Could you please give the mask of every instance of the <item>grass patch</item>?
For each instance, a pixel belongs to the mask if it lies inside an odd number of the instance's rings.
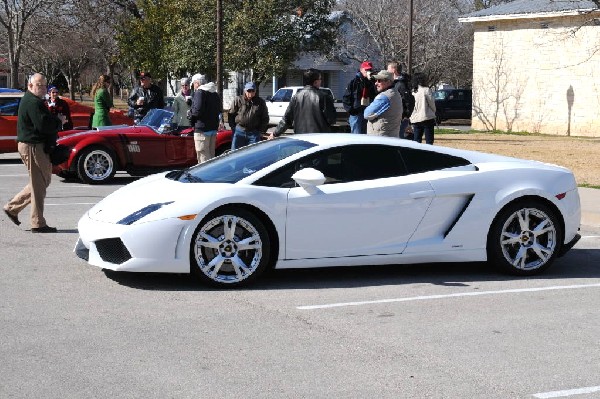
[[[596,185],[585,183],[581,184],[579,184],[578,187],[590,188],[595,189],[600,189],[600,186],[598,185]]]

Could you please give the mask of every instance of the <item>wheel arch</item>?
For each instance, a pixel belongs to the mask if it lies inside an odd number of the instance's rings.
[[[278,232],[270,217],[263,211],[259,208],[253,205],[245,203],[233,203],[231,204],[223,204],[211,210],[202,220],[203,220],[210,216],[211,214],[229,209],[242,209],[252,213],[259,218],[266,228],[270,238],[270,243],[273,256],[270,257],[270,261],[269,268],[272,269],[275,265],[279,256],[279,249],[280,251],[279,243],[280,241]]]
[[[80,156],[83,151],[89,148],[94,147],[104,148],[108,150],[115,155],[114,160],[116,164],[115,167],[119,170],[123,167],[124,163],[123,156],[122,152],[120,151],[111,144],[109,140],[101,137],[97,137],[95,138],[88,138],[77,143],[73,148],[70,160],[71,164],[70,170],[75,171],[77,167],[77,163]]]
[[[549,207],[555,214],[560,224],[561,230],[563,233],[563,235],[558,242],[559,247],[558,250],[562,247],[564,239],[565,225],[564,217],[562,213],[557,206],[553,202],[546,198],[541,196],[535,195],[526,195],[513,199],[503,205],[498,211],[488,227],[486,243],[490,242],[493,227],[502,213],[502,211],[508,207],[520,202],[537,201]]]

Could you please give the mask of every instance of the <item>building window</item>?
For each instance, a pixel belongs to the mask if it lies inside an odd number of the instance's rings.
[[[549,28],[549,24],[547,22],[544,22],[540,23],[540,28],[543,29],[547,29]]]
[[[490,26],[488,26],[488,32],[492,32],[496,31],[496,26],[492,25]]]

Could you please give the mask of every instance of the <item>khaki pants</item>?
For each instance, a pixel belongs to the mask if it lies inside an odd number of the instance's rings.
[[[215,156],[216,134],[210,135],[206,135],[203,133],[194,132],[194,138],[195,148],[197,155],[198,163],[202,163],[214,157]]]
[[[18,151],[24,164],[27,168],[29,173],[29,183],[12,199],[3,208],[13,215],[18,215],[27,205],[31,204],[31,228],[39,228],[47,225],[46,221],[43,215],[44,209],[44,202],[46,195],[47,188],[51,183],[52,167],[49,156],[44,151],[44,144],[32,144],[18,142]]]

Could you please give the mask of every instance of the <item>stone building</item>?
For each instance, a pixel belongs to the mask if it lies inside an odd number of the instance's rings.
[[[473,111],[472,128],[485,130],[521,131],[546,134],[600,137],[600,1],[516,0],[509,3],[472,13],[460,18],[460,22],[473,24],[474,32],[473,73]]]

